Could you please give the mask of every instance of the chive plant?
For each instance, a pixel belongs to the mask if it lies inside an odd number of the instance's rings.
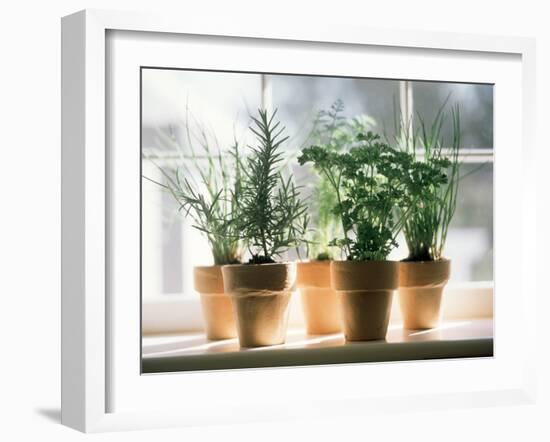
[[[443,142],[442,131],[447,115],[444,111],[445,102],[437,113],[431,125],[427,125],[419,114],[418,118],[420,123],[417,131],[411,136],[401,136],[403,150],[412,153],[417,160],[418,166],[431,171],[430,180],[423,190],[420,197],[413,206],[405,223],[403,231],[409,251],[406,261],[434,261],[442,258],[450,224],[456,209],[458,191],[460,166],[458,157],[460,145],[460,116],[458,104],[451,109],[452,136],[449,145],[445,146]],[[403,133],[407,130],[401,119],[399,132]],[[409,128],[410,124],[405,125]]]
[[[154,183],[170,193],[177,203],[179,212],[192,221],[192,226],[203,234],[208,241],[215,265],[220,265],[241,263],[243,245],[233,219],[239,212],[238,205],[241,195],[243,175],[239,143],[235,140],[233,145],[225,153],[216,142],[214,148],[203,126],[199,126],[199,134],[193,134],[186,119],[185,132],[190,154],[184,154],[182,146],[176,146],[180,153],[180,163],[174,168],[161,167],[157,163],[158,158],[147,157],[160,171],[163,178],[162,182],[143,176],[148,180]]]

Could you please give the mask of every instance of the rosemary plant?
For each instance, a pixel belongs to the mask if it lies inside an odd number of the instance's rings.
[[[223,152],[219,146],[211,147],[207,134],[201,126],[199,136],[193,136],[186,122],[186,133],[191,155],[181,155],[182,162],[174,169],[164,168],[158,165],[155,158],[149,158],[161,172],[165,182],[160,182],[144,176],[148,180],[160,186],[171,194],[179,206],[179,211],[192,221],[193,227],[201,232],[207,238],[215,265],[234,264],[241,262],[243,247],[232,218],[237,215],[242,186],[242,161],[239,149],[239,144],[236,140],[228,152]],[[192,144],[198,144],[201,150],[198,154]]]
[[[401,138],[406,141],[403,150],[411,152],[417,159],[419,166],[431,172],[428,181],[416,203],[412,208],[403,229],[409,252],[406,261],[434,261],[442,258],[449,228],[456,209],[460,166],[458,156],[460,144],[460,117],[458,104],[451,111],[452,133],[451,144],[444,148],[442,130],[445,120],[444,103],[437,113],[432,123],[429,127],[422,118],[418,116],[420,123],[418,131],[411,136]]]
[[[352,147],[346,152],[335,152],[326,145],[311,146],[303,150],[298,160],[301,165],[311,162],[317,171],[327,179],[336,195],[336,204],[333,209],[335,214],[339,217],[342,227],[343,237],[333,239],[330,244],[341,248],[349,260],[359,261],[374,260],[385,260],[393,247],[397,246],[396,239],[398,234],[404,227],[417,194],[423,185],[423,172],[416,173],[414,157],[409,153],[395,149],[380,140],[380,136],[369,131],[365,134],[358,134]],[[398,207],[406,209],[399,212]]]
[[[257,139],[257,146],[250,146],[251,153],[247,159],[241,193],[239,212],[234,224],[247,243],[252,257],[249,262],[258,264],[275,262],[274,258],[279,257],[291,247],[297,247],[304,239],[308,221],[306,206],[302,200],[291,176],[284,179],[280,165],[283,158],[281,147],[288,137],[283,136],[284,128],[275,120],[276,110],[269,116],[267,111],[259,110],[258,118],[253,118],[254,125],[251,129]]]

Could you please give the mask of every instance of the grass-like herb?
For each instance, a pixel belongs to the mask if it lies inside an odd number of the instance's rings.
[[[427,124],[419,114],[419,128],[414,133],[401,136],[401,146],[404,151],[412,152],[420,166],[432,171],[431,178],[421,193],[421,196],[413,207],[403,229],[409,252],[406,261],[434,261],[442,258],[449,228],[456,209],[459,181],[459,172],[460,166],[458,157],[460,145],[460,115],[458,105],[451,109],[452,138],[449,146],[444,146],[442,132],[447,115],[444,110],[446,101],[438,111],[431,125]],[[398,133],[410,132],[410,125],[401,120]]]
[[[242,160],[239,148],[239,143],[235,140],[228,152],[223,152],[217,143],[213,147],[204,127],[200,125],[198,134],[193,133],[187,118],[185,128],[186,138],[191,154],[185,155],[181,146],[176,146],[180,153],[180,162],[175,168],[161,167],[157,162],[159,158],[147,157],[160,171],[164,178],[163,183],[146,176],[144,178],[158,185],[171,194],[179,206],[179,211],[191,220],[193,227],[201,232],[207,239],[216,265],[233,264],[241,262],[243,245],[232,218],[239,212],[238,208],[242,187]],[[199,151],[195,149],[194,145],[198,145]]]
[[[298,247],[304,239],[308,221],[307,208],[300,197],[298,189],[294,184],[292,176],[284,178],[281,168],[283,157],[281,147],[288,137],[284,136],[284,127],[275,119],[276,110],[270,116],[266,110],[259,110],[258,118],[253,118],[254,125],[250,128],[256,137],[258,143],[254,146],[249,146],[250,152],[247,159],[240,197],[239,210],[234,225],[246,242],[252,257],[250,263],[272,263],[291,247]]]

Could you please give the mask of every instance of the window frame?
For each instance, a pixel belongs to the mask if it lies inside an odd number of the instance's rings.
[[[210,422],[251,422],[266,419],[276,419],[349,416],[360,409],[362,414],[379,412],[381,400],[386,412],[394,413],[407,409],[422,408],[432,410],[501,404],[534,404],[536,392],[536,322],[530,318],[536,318],[537,293],[536,268],[527,264],[537,253],[537,242],[525,240],[536,230],[536,206],[542,197],[537,195],[533,170],[536,166],[535,131],[536,76],[534,39],[388,29],[356,28],[332,26],[329,30],[312,25],[296,27],[254,23],[238,20],[214,22],[209,18],[200,19],[195,16],[156,16],[152,14],[87,10],[65,17],[62,21],[62,152],[62,418],[63,424],[86,432],[196,425],[204,425]],[[419,394],[375,397],[362,391],[360,381],[354,398],[337,395],[314,397],[303,407],[281,407],[276,402],[265,408],[258,406],[254,398],[246,397],[247,391],[255,391],[264,370],[246,371],[248,390],[243,390],[237,403],[199,406],[193,401],[181,402],[172,412],[156,413],[150,408],[140,412],[109,412],[108,394],[113,388],[106,371],[113,358],[106,340],[109,333],[109,317],[114,313],[110,304],[107,246],[110,239],[106,224],[109,214],[110,195],[106,194],[108,178],[106,125],[108,88],[105,76],[107,61],[106,34],[112,30],[157,32],[166,35],[210,35],[283,41],[375,46],[435,49],[442,52],[471,51],[475,53],[510,54],[520,57],[521,113],[519,135],[522,183],[519,217],[522,223],[518,232],[519,277],[513,281],[520,294],[504,286],[502,290],[519,299],[518,308],[526,314],[517,318],[516,326],[525,326],[521,343],[513,343],[512,347],[518,350],[513,360],[506,358],[511,347],[504,345],[507,339],[515,337],[504,323],[501,353],[491,363],[475,364],[475,374],[470,370],[474,364],[442,361],[437,364],[439,372],[457,376],[451,390],[449,382],[441,384],[441,377],[430,379],[430,391]],[[193,375],[190,394],[199,399],[198,390],[215,382],[217,387],[239,382],[238,374],[209,374],[205,377]],[[383,370],[421,376],[430,372],[430,365],[386,364]],[[338,367],[342,382],[361,379],[358,369],[374,372],[373,367]],[[291,372],[270,369],[267,374],[284,374],[295,381],[287,395],[308,387],[297,382],[301,370],[295,369]],[[182,382],[184,377],[175,376],[171,379],[163,378],[173,386]],[[495,363],[506,372],[492,370],[488,377],[486,368],[495,368]],[[310,373],[327,373],[321,366]],[[134,377],[131,370],[125,374]],[[496,386],[495,379],[503,381]],[[479,380],[489,382],[482,386]]]

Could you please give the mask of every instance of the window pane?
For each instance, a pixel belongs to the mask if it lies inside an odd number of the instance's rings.
[[[460,182],[456,210],[449,233],[445,252],[446,256],[453,258],[452,279],[456,281],[476,281],[493,279],[493,163],[478,164],[462,164],[461,173],[462,178]]]
[[[493,148],[493,85],[468,84],[462,83],[445,83],[413,81],[412,83],[414,110],[414,117],[421,115],[426,122],[432,121],[438,110],[448,97],[448,104],[458,103],[460,107],[462,134],[461,146],[465,148]],[[443,133],[445,140],[449,140],[451,135],[450,129],[448,126]]]
[[[183,259],[181,247],[182,241],[182,228],[177,205],[172,196],[167,192],[162,192],[162,198],[161,202],[162,206],[162,254],[161,258],[163,263],[170,263],[162,266],[162,293],[178,293],[182,292],[183,288],[182,274],[181,270],[183,267]],[[162,180],[166,183],[166,178]]]
[[[249,114],[254,112],[261,104],[261,75],[254,74],[155,69],[143,69],[142,74],[142,143],[144,148],[152,147],[168,149],[173,148],[159,137],[159,131],[172,136],[181,144],[186,144],[185,124],[199,126],[210,134],[220,146],[228,146],[248,128]]]
[[[250,117],[261,105],[262,83],[260,74],[251,74],[154,69],[144,69],[142,80],[142,146],[145,153],[152,149],[166,156],[165,167],[174,167],[175,153],[189,154],[200,137],[223,151],[238,138],[243,146],[252,141],[249,131]],[[273,107],[279,110],[278,116],[292,140],[287,146],[295,155],[302,148],[311,130],[315,116],[321,110],[326,110],[338,99],[342,100],[345,108],[343,115],[347,117],[369,116],[374,130],[393,138],[394,111],[399,102],[400,81],[393,80],[359,79],[282,75],[269,75],[267,83],[270,87]],[[191,223],[178,215],[178,208],[171,195],[162,192],[158,186],[144,180],[143,189],[143,277],[144,295],[162,293],[194,293],[192,283],[192,268],[196,265],[207,265],[212,263],[208,245],[202,235],[192,227]],[[452,281],[492,280],[492,264],[493,242],[492,212],[493,164],[463,164],[457,211],[449,232],[445,254],[453,260]],[[429,123],[451,91],[449,104],[459,103],[461,108],[462,142],[463,147],[492,148],[492,86],[411,81],[413,93],[413,109]],[[304,185],[303,196],[309,195],[316,184],[309,168],[298,166],[292,154],[289,162],[298,184]],[[391,259],[403,259],[407,254],[405,242],[401,239],[399,248],[392,253]],[[164,177],[154,175],[154,167],[144,168],[144,172],[161,181]],[[449,124],[443,129],[446,139],[450,138]],[[290,250],[289,259],[296,258],[295,252]],[[188,127],[194,127],[193,135],[189,135]]]
[[[286,126],[290,134],[294,134],[296,144],[300,145],[307,136],[310,130],[317,112],[329,109],[331,105],[339,99],[343,101],[345,108],[343,115],[347,117],[355,117],[361,115],[366,115],[372,118],[375,125],[375,130],[393,137],[394,117],[394,101],[399,104],[399,81],[387,80],[302,76],[282,75],[271,75],[270,79],[272,87],[272,99],[274,108],[278,108],[279,116]]]

